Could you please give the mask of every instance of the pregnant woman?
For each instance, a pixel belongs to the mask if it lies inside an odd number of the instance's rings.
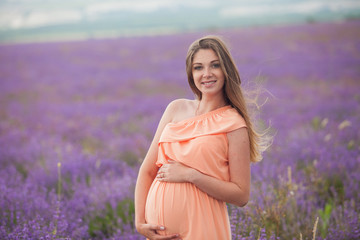
[[[162,239],[207,240],[231,240],[231,232],[226,202],[239,206],[244,206],[248,202],[250,189],[250,163],[261,160],[259,136],[252,127],[240,86],[241,82],[237,68],[227,48],[220,38],[213,36],[208,36],[195,41],[189,48],[186,60],[186,68],[189,84],[196,96],[196,100],[179,99],[172,102],[167,107],[160,121],[153,140],[139,171],[135,192],[136,227],[139,233],[152,240]]]

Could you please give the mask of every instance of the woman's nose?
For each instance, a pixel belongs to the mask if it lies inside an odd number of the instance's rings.
[[[204,77],[205,78],[209,78],[211,75],[211,69],[209,68],[204,68],[203,78]]]

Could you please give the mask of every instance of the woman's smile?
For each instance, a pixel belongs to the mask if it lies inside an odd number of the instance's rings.
[[[210,87],[214,86],[217,81],[218,80],[213,80],[209,81],[203,81],[200,83],[206,87]]]

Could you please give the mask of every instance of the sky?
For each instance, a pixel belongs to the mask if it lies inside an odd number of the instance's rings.
[[[215,0],[139,0],[32,0],[0,0],[0,35],[10,35],[14,32],[20,35],[20,31],[29,31],[46,27],[72,25],[87,22],[87,27],[79,24],[79,28],[90,28],[89,24],[104,21],[118,21],[120,16],[130,16],[128,28],[134,28],[133,19],[140,19],[146,15],[150,20],[152,15],[160,16],[165,13],[168,18],[170,12],[172,16],[182,18],[173,22],[174,28],[179,28],[183,19],[185,26],[187,21],[192,21],[196,23],[196,19],[192,20],[192,18],[187,19],[186,12],[191,10],[192,16],[196,15],[197,11],[202,17],[201,26],[206,26],[206,21],[209,21],[209,26],[214,23],[214,17],[219,22],[219,26],[225,26],[239,18],[243,19],[264,19],[270,19],[283,14],[290,14],[311,16],[315,19],[317,15],[326,13],[327,15],[336,18],[336,16],[352,15],[360,16],[360,0],[251,0],[247,1],[243,0],[227,0],[223,1]],[[125,17],[122,17],[123,23],[120,28],[125,29]],[[136,28],[141,25],[140,20],[137,22]],[[154,21],[153,25],[157,25]]]

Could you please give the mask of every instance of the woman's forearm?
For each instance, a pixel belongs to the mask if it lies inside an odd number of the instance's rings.
[[[249,197],[249,189],[240,186],[233,182],[224,181],[210,176],[202,173],[194,169],[191,169],[191,175],[190,173],[188,181],[192,183],[201,190],[211,196],[217,199],[239,206],[244,206],[247,204]]]
[[[140,168],[135,189],[135,223],[136,225],[140,223],[145,223],[145,208],[147,196],[148,192],[153,181],[155,177],[155,175],[153,175],[148,172],[147,172]]]
[[[244,206],[248,202],[249,196],[249,185],[245,183],[251,181],[249,180],[244,182],[238,181],[238,184],[234,181],[226,181],[220,180],[214,177],[204,174],[197,170],[190,167],[186,166],[181,163],[171,160],[170,159],[168,164],[164,164],[157,173],[157,178],[159,181],[170,182],[188,182],[192,183],[201,190],[211,196],[217,199],[233,204],[240,206]]]

